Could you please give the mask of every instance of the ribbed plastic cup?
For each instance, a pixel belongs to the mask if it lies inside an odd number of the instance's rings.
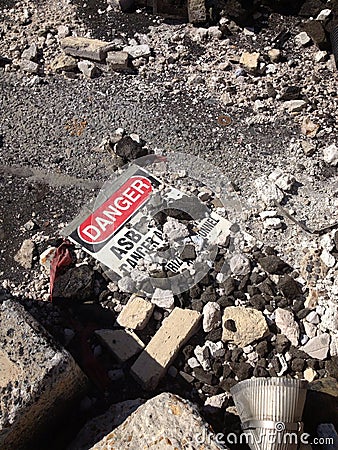
[[[275,377],[273,378],[255,378],[240,382],[231,389],[231,393],[236,407],[242,423],[243,433],[244,437],[243,442],[247,443],[252,450],[297,450],[303,426],[302,421],[302,416],[306,397],[307,385],[307,381],[293,379],[282,377]]]
[[[337,70],[338,68],[338,26],[336,26],[331,33],[330,37],[331,39],[332,49],[334,56]]]

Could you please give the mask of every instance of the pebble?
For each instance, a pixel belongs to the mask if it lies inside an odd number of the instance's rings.
[[[269,58],[272,63],[276,63],[280,61],[281,59],[281,50],[274,48],[270,50],[269,49],[268,54]]]
[[[256,52],[252,53],[247,52],[243,52],[240,59],[240,63],[244,68],[250,72],[254,72],[257,71],[259,65],[260,53]]]
[[[35,61],[37,57],[38,53],[37,45],[34,43],[24,50],[21,56],[21,58],[26,60]]]
[[[208,36],[214,39],[221,39],[222,37],[222,31],[217,27],[219,26],[211,26],[213,27],[209,27],[207,31],[208,31]]]
[[[21,70],[30,74],[37,74],[39,71],[39,65],[36,63],[32,61],[24,59],[23,58],[20,62],[20,66]]]
[[[336,261],[335,257],[328,252],[328,250],[324,249],[321,253],[320,257],[323,262],[327,267],[331,268],[335,266],[336,262]]]
[[[263,225],[265,229],[279,229],[283,227],[283,223],[281,219],[279,218],[268,218],[264,221]]]
[[[277,308],[275,312],[275,319],[277,327],[281,330],[281,333],[285,335],[292,344],[292,345],[297,346],[299,342],[300,332],[299,327],[295,320],[292,312],[281,308]]]
[[[204,404],[204,406],[209,406],[213,408],[217,408],[219,409],[224,408],[227,404],[229,400],[229,394],[225,393],[220,394],[216,395],[207,398]]]
[[[19,263],[22,267],[26,269],[30,269],[32,268],[33,260],[33,254],[35,249],[35,245],[33,241],[31,239],[28,239],[24,240],[19,250],[14,257],[14,260]]]
[[[123,48],[123,52],[125,52],[129,54],[133,59],[142,57],[146,57],[150,56],[151,52],[149,45],[145,44],[140,44],[142,45],[137,45],[127,46]]]
[[[197,359],[198,358],[192,357],[187,360],[187,362],[188,366],[193,369],[200,366],[201,365]]]
[[[315,370],[309,367],[305,369],[303,375],[305,380],[306,380],[311,383],[315,378],[316,378],[317,374]]]
[[[85,77],[89,79],[93,78],[99,74],[98,70],[96,66],[93,62],[89,61],[79,61],[77,65],[80,71]]]
[[[315,325],[319,323],[320,322],[320,318],[316,311],[312,311],[306,316],[305,320],[310,323]]]
[[[251,269],[251,266],[250,261],[245,255],[241,254],[238,254],[233,256],[230,260],[230,269],[232,273],[233,274],[239,276],[244,276],[250,273]]]
[[[295,38],[296,42],[303,46],[304,46],[308,45],[311,41],[311,39],[307,33],[303,31],[304,32],[299,33]]]
[[[175,241],[184,239],[184,238],[189,236],[189,232],[187,227],[176,219],[171,217],[167,217],[167,221],[163,226],[163,231],[166,236],[170,242],[174,242]]]
[[[299,349],[306,353],[311,357],[316,359],[323,360],[327,357],[330,345],[330,336],[328,333],[324,333],[309,340],[304,346]]]
[[[195,347],[194,352],[195,355],[197,360],[204,370],[209,370],[211,369],[210,362],[210,353],[209,349],[206,345],[202,346],[197,346]]]
[[[151,301],[152,303],[161,308],[167,310],[172,310],[174,307],[174,298],[173,294],[171,290],[163,290],[159,288],[156,288],[153,294]]]
[[[291,113],[299,112],[305,108],[307,104],[304,100],[288,100],[290,101],[285,101],[282,106],[286,109]]]
[[[271,182],[265,175],[256,179],[254,183],[256,188],[257,194],[265,203],[267,205],[274,205],[274,201],[280,202],[284,199],[284,195],[283,191],[276,186],[275,183]]]
[[[332,10],[327,8],[328,9],[323,9],[318,15],[316,18],[316,20],[320,21],[324,21],[329,18],[332,12]]]
[[[331,165],[336,166],[338,162],[338,147],[334,143],[324,149],[323,152],[323,158],[325,162]]]
[[[221,313],[220,306],[218,303],[214,302],[207,302],[203,308],[203,328],[204,332],[209,332],[216,328],[220,326],[221,322]]]

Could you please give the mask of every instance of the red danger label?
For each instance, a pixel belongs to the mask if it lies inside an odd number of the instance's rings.
[[[125,183],[105,202],[86,219],[78,228],[78,236],[85,242],[91,244],[97,244],[102,243],[112,236],[148,199],[153,189],[151,183],[147,178],[140,176],[133,176]]]

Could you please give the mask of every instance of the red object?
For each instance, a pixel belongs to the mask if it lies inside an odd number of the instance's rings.
[[[72,257],[69,248],[72,244],[66,239],[57,249],[51,263],[50,272],[50,299],[52,302],[52,297],[54,286],[55,280],[61,268],[68,266],[72,263]]]

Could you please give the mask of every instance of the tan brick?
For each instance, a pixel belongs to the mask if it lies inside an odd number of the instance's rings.
[[[166,371],[168,367],[173,361],[182,345],[190,338],[196,329],[201,316],[199,312],[191,310],[178,308],[176,307],[164,322],[161,327],[138,358],[132,367],[131,372],[135,379],[146,389],[150,390],[155,389],[159,381]]]
[[[61,47],[66,54],[72,56],[81,58],[90,59],[96,61],[102,61],[107,57],[107,52],[113,48],[113,44],[99,40],[95,39],[80,37],[76,37],[70,36],[60,40]]]
[[[120,362],[125,362],[133,356],[141,352],[144,348],[144,344],[133,331],[125,330],[115,330],[103,329],[101,330],[97,330],[95,333],[116,357]]]
[[[122,311],[119,315],[117,319],[117,323],[122,326],[131,329],[140,330],[144,328],[148,322],[152,314],[155,305],[141,297],[133,295],[125,306]]]

